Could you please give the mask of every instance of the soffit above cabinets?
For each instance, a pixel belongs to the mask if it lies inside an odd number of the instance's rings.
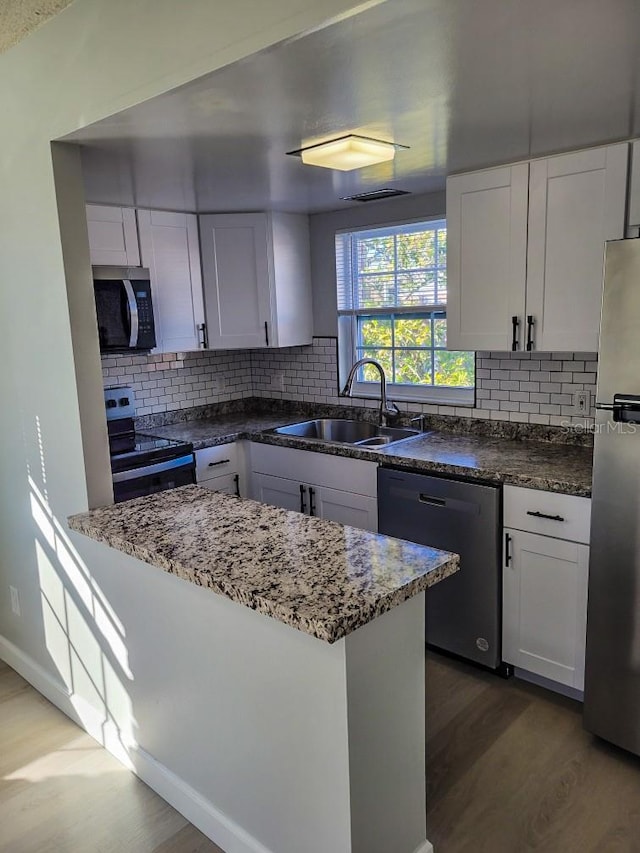
[[[339,198],[386,187],[421,193],[442,189],[449,173],[628,138],[640,134],[640,2],[630,0],[387,0],[341,22],[269,49],[72,134],[68,139],[82,143],[87,196],[90,201],[196,211],[280,210],[313,212],[349,206]],[[411,147],[397,152],[395,160],[349,173],[309,167],[285,153],[314,141],[350,132],[393,141]]]

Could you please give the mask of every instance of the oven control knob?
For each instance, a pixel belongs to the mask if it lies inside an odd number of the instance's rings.
[[[117,406],[116,400],[112,399],[108,399],[107,401],[106,399],[106,408],[113,408]]]
[[[131,403],[128,397],[124,397],[119,399],[119,405],[125,407],[123,406],[127,406]]]

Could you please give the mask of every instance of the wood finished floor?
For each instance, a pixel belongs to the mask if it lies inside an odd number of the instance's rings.
[[[35,690],[0,660],[0,852],[5,853],[161,853],[222,853],[221,849],[210,841]]]
[[[582,729],[581,704],[515,679],[507,681],[430,653],[427,663],[427,836],[438,853],[626,853],[640,852],[640,759],[596,739]]]
[[[580,705],[514,679],[508,682],[432,654],[427,659],[427,744],[428,836],[438,853],[640,853],[640,760],[593,738],[582,730]],[[16,853],[222,853],[219,849],[8,667],[0,661],[0,852]]]

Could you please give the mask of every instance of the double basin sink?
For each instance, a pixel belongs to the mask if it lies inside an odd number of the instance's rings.
[[[407,428],[379,426],[371,423],[344,419],[326,418],[312,420],[273,429],[273,433],[283,435],[363,447],[382,447],[420,434],[419,430]]]

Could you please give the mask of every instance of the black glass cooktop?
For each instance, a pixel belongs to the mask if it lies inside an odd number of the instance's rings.
[[[182,442],[140,433],[129,433],[122,435],[110,436],[110,453],[112,457],[116,456],[120,457],[125,455],[134,454],[139,454],[179,447],[185,443]]]
[[[192,453],[193,448],[190,443],[158,437],[142,433],[130,432],[109,435],[109,441],[112,471],[115,473],[130,469],[134,469],[171,459],[175,459]]]

